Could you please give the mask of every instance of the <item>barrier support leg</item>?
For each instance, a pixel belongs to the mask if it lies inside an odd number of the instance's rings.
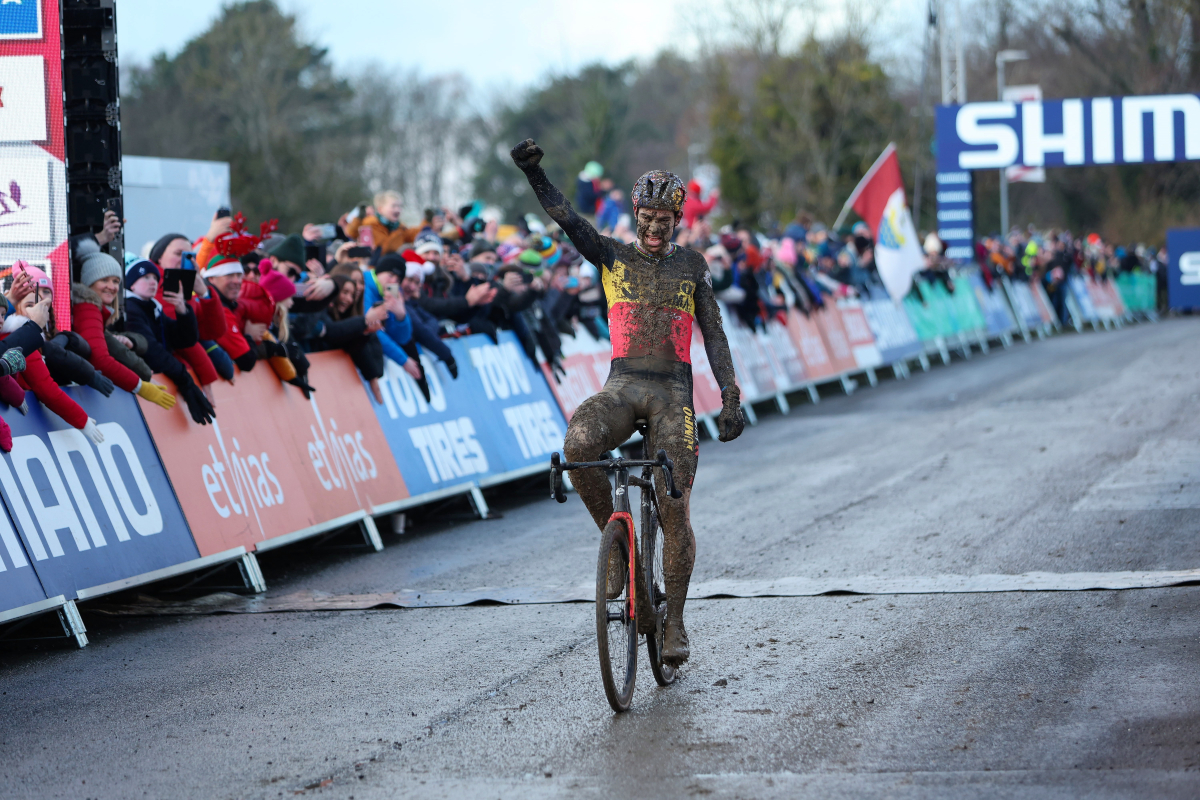
[[[74,640],[79,648],[86,647],[89,643],[85,627],[74,600],[69,600],[57,610],[58,618],[62,626],[65,636]]]
[[[490,511],[482,492],[477,484],[473,484],[469,492],[471,502],[478,516],[482,519],[487,519],[490,513]]]
[[[944,365],[949,365],[951,361],[949,350],[944,341],[945,340],[938,339],[937,346],[939,353]]]
[[[810,383],[805,386],[810,400],[814,405],[820,402],[820,395],[814,384]]]
[[[970,360],[972,356],[972,349],[970,341],[964,334],[960,333],[959,336],[959,348],[962,353],[965,360]]]
[[[1001,341],[1004,348],[1007,349],[1011,347],[1013,343],[1013,339],[1010,333],[1007,332],[1001,335]]]
[[[753,427],[758,424],[757,416],[751,404],[746,403],[742,405],[743,414]]]
[[[266,591],[265,579],[261,571],[260,566],[254,553],[247,552],[241,556],[237,563],[245,587],[255,593],[261,593]]]
[[[383,544],[375,522],[373,517],[368,514],[359,523],[361,532],[366,544],[378,552],[383,551]]]
[[[714,418],[710,414],[699,418],[712,440],[717,440],[719,436],[719,432]],[[564,480],[566,479],[568,473],[563,472]]]
[[[878,379],[875,371],[873,367],[868,367],[865,371],[866,376],[871,387],[876,387],[878,384]]]
[[[989,346],[986,333],[977,333],[976,337],[982,354],[987,354],[989,351]]]
[[[929,359],[927,354],[922,353],[919,357],[919,361],[921,365],[924,372],[928,372],[931,367]]]
[[[845,375],[841,375],[840,378],[840,382],[844,392],[847,395],[852,394],[858,386],[857,381],[849,378]]]
[[[777,392],[775,396],[775,400],[777,407],[781,414],[788,414],[790,411],[790,406],[786,398],[782,392]]]

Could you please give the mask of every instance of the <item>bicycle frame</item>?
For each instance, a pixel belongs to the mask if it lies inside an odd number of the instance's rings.
[[[637,578],[635,566],[637,560],[636,533],[628,497],[628,487],[633,484],[653,495],[655,490],[651,479],[651,469],[656,466],[663,469],[667,490],[671,497],[678,499],[683,495],[676,488],[673,481],[673,462],[660,448],[654,460],[614,458],[593,462],[561,462],[559,452],[553,453],[551,459],[551,479],[552,497],[560,503],[567,501],[562,485],[562,472],[576,469],[591,468],[602,468],[616,473],[613,501],[614,510],[609,521],[618,520],[624,523],[628,532],[629,556],[629,612],[631,621],[636,619],[636,594]],[[630,468],[643,467],[642,477],[630,476]],[[658,503],[655,495],[654,504]]]

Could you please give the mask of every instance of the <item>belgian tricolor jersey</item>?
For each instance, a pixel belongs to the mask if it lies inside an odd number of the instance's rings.
[[[635,246],[611,240],[613,256],[611,263],[601,264],[603,286],[608,306],[608,318],[614,358],[652,355],[666,360],[690,363],[690,350],[693,321],[695,317],[697,286],[703,283],[711,288],[706,262],[700,254],[673,245],[666,256],[657,259],[644,254]]]
[[[690,346],[693,320],[699,325],[714,376],[722,388],[734,385],[735,375],[727,340],[705,260],[701,253],[672,245],[665,256],[656,257],[644,252],[636,244],[628,244],[599,234],[589,222],[577,214],[563,195],[549,180],[539,165],[525,171],[529,182],[544,209],[563,229],[581,255],[600,270],[609,311],[609,326],[614,358],[652,356],[674,362],[690,363]]]

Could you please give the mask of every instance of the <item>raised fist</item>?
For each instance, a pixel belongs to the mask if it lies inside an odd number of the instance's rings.
[[[514,147],[511,152],[511,156],[515,164],[523,171],[527,171],[537,166],[544,154],[542,148],[535,143],[532,139],[527,139]]]

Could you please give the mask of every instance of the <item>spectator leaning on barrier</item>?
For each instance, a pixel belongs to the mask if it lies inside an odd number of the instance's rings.
[[[209,386],[219,377],[229,381],[233,379],[233,362],[216,342],[226,331],[225,317],[220,301],[204,282],[201,276],[196,274],[193,285],[194,296],[188,301],[196,315],[199,341],[191,347],[175,354],[192,367],[199,383],[212,402],[213,396]],[[159,239],[150,250],[149,260],[160,269],[160,293],[162,288],[161,279],[167,269],[185,268],[183,253],[191,251],[191,241],[181,234],[168,234]],[[227,229],[229,218],[215,218],[213,228],[209,231]],[[174,313],[172,306],[168,305],[163,308],[169,315]],[[161,292],[157,299],[162,301]]]
[[[174,306],[176,317],[172,318],[163,312],[162,305],[155,297],[158,291],[159,275],[157,267],[148,260],[140,259],[132,264],[125,273],[125,298],[126,316],[123,329],[142,335],[147,341],[146,363],[155,371],[165,375],[176,385],[178,395],[184,399],[193,420],[199,424],[206,424],[216,417],[212,404],[192,379],[182,361],[174,357],[170,351],[189,347],[197,341],[197,328],[196,317],[179,292],[164,292],[164,301]]]
[[[55,383],[38,348],[28,350],[35,334],[38,339],[44,339],[44,332],[50,326],[52,295],[49,279],[44,279],[22,261],[14,265],[14,274],[19,270],[30,276],[32,289],[14,298],[11,288],[9,298],[14,306],[15,313],[7,317],[0,329],[0,337],[7,348],[0,360],[6,362],[6,368],[16,372],[16,352],[18,348],[24,353],[24,369],[17,376],[19,388],[33,392],[41,404],[75,428],[80,430],[95,444],[103,443],[104,438],[95,421]],[[25,411],[23,398],[17,403],[17,396],[5,394],[4,401]],[[30,324],[36,325],[36,329],[29,329]]]
[[[119,348],[132,353],[133,342],[124,336],[114,335],[110,340],[108,328],[120,318],[116,310],[122,282],[122,269],[115,259],[103,252],[95,252],[83,257],[80,272],[81,282],[72,284],[72,330],[82,336],[90,348],[89,360],[93,367],[124,391],[134,393],[168,410],[174,407],[177,399],[162,386],[144,380],[113,357],[111,349]]]
[[[45,329],[46,340],[42,346],[42,358],[52,378],[61,385],[74,384],[92,387],[107,397],[114,389],[113,383],[97,371],[87,360],[90,355],[90,347],[84,339],[73,331],[61,331],[57,329],[55,313],[52,305]],[[42,297],[53,294],[49,277],[41,270],[23,261],[16,261],[12,273],[20,277],[20,283],[15,282],[10,294],[14,298],[18,298],[28,291]]]
[[[385,264],[381,263],[380,267],[364,272],[364,307],[370,309],[381,305],[388,313],[382,324],[382,328],[376,334],[380,341],[385,355],[399,365],[416,381],[422,378],[420,366],[405,353],[404,346],[412,341],[412,326],[400,286],[404,273],[392,262]]]
[[[389,311],[381,304],[363,313],[359,286],[349,272],[358,268],[350,265],[336,266],[331,277],[337,287],[332,303],[315,317],[313,327],[305,342],[310,350],[317,352],[342,348],[350,357],[362,376],[368,383],[377,401],[382,404],[383,400],[377,380],[384,376],[384,355],[381,341],[375,334],[380,331]]]

